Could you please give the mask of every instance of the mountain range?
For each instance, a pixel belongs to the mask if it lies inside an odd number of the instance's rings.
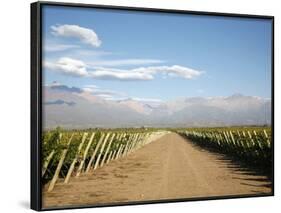
[[[141,100],[132,98],[128,98],[120,100],[107,100],[83,91],[72,88],[67,90],[50,87],[45,87],[43,95],[43,128],[50,129],[59,126],[70,129],[83,128],[114,128],[137,127],[196,127],[219,126],[254,125],[270,125],[271,121],[271,100],[254,96],[247,96],[240,94],[236,94],[226,97],[194,97],[178,98],[172,101]]]

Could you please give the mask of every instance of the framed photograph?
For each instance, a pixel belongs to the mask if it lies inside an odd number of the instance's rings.
[[[31,208],[35,210],[45,210],[185,201],[270,196],[274,195],[274,17],[268,16],[189,11],[47,2],[31,3]]]

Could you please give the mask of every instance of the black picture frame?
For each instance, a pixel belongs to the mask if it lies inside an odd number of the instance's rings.
[[[151,8],[129,7],[120,6],[98,5],[74,3],[50,2],[36,2],[31,4],[31,159],[31,183],[30,181],[31,189],[31,209],[39,211],[46,210],[67,209],[112,206],[113,206],[148,204],[158,203],[177,202],[194,201],[211,200],[237,198],[257,197],[266,196],[274,196],[274,16],[257,15],[211,12],[195,11]],[[166,14],[170,13],[175,14],[190,14],[204,16],[229,17],[270,20],[272,24],[272,30],[271,47],[272,51],[271,66],[271,98],[272,102],[271,107],[272,147],[272,193],[264,195],[236,195],[211,197],[189,198],[164,200],[160,200],[132,202],[126,202],[90,205],[52,208],[42,208],[41,171],[41,147],[42,125],[42,75],[41,71],[42,67],[42,33],[41,29],[42,23],[42,6],[50,5],[60,7],[98,8],[104,9],[147,12],[154,12]]]

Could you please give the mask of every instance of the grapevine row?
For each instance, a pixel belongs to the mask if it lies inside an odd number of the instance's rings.
[[[272,154],[271,137],[269,137],[270,132],[267,132],[264,128],[264,130],[255,131],[257,130],[249,131],[250,130],[242,131],[231,131],[197,130],[191,130],[179,131],[178,133],[190,140],[192,142],[201,147],[211,149],[218,152],[223,153],[240,160],[250,165],[268,170],[271,168],[272,162]]]
[[[163,132],[113,132],[108,131],[96,132],[95,131],[89,132],[64,132],[58,130],[46,133],[43,138],[43,148],[42,177],[44,183],[48,183],[47,190],[48,192],[52,191],[59,178],[63,179],[63,183],[67,184],[72,176],[78,177],[83,173],[89,173],[113,161],[126,156],[161,136]]]

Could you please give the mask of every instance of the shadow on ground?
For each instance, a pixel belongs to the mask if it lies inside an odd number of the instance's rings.
[[[184,138],[186,137],[180,136],[183,137],[186,141],[191,142],[192,146],[197,149],[202,151],[206,151],[211,153],[216,154],[217,160],[215,161],[217,161],[224,164],[224,167],[226,167],[230,169],[236,173],[245,175],[245,177],[241,178],[233,178],[248,181],[256,181],[261,183],[257,185],[256,184],[242,183],[241,184],[258,187],[267,187],[271,189],[273,188],[273,173],[271,168],[266,168],[262,166],[257,166],[250,163],[252,162],[248,162],[244,159],[240,159],[236,157],[232,156],[230,156],[227,154],[212,148],[200,146],[199,144],[195,143],[189,139]],[[248,177],[249,175],[253,176],[257,176],[255,177]],[[256,193],[260,193],[257,189]],[[264,177],[259,177],[262,176]]]

